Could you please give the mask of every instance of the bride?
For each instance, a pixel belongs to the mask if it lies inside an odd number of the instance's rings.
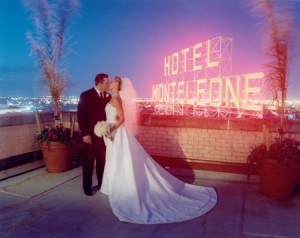
[[[112,137],[104,137],[106,145],[106,161],[102,186],[100,191],[109,196],[109,201],[114,214],[118,217],[120,221],[143,224],[153,224],[179,222],[195,218],[204,214],[211,210],[216,204],[217,200],[217,196],[214,188],[193,185],[185,183],[175,177],[169,173],[151,158],[134,136],[133,129],[127,124],[133,119],[129,117],[136,114],[135,112],[127,113],[130,106],[125,103],[128,98],[132,97],[133,88],[130,80],[125,78],[115,77],[110,84],[110,89],[112,94],[112,98],[105,108],[107,119]]]

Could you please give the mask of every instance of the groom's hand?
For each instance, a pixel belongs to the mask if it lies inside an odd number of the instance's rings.
[[[83,142],[91,145],[92,141],[92,139],[90,135],[85,136],[83,138]]]

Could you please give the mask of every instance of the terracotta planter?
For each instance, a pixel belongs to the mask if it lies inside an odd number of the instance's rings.
[[[262,192],[265,195],[275,199],[283,200],[290,199],[294,194],[296,190],[300,171],[299,165],[293,164],[288,165],[284,165],[280,164],[277,160],[268,159],[264,159],[259,166],[259,174]]]
[[[67,145],[60,142],[50,142],[49,144],[43,143],[41,146],[42,151],[46,167],[48,172],[58,173],[59,172],[63,172],[69,170],[72,166],[73,149],[72,145]]]

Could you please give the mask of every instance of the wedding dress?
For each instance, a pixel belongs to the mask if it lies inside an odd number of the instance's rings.
[[[204,214],[211,210],[216,204],[217,200],[217,196],[214,188],[193,185],[185,183],[173,176],[152,159],[133,135],[128,132],[122,124],[115,132],[112,141],[106,138],[106,162],[101,192],[108,195],[110,204],[114,214],[122,221],[133,223],[146,224],[153,224],[179,222],[195,218]],[[115,124],[116,110],[109,102],[105,108],[108,124]]]

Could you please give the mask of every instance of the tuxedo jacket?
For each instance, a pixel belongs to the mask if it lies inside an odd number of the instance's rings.
[[[112,95],[108,94],[110,93],[104,92],[104,96],[102,99],[99,95],[95,88],[92,88],[88,90],[81,93],[80,98],[77,109],[77,117],[79,128],[81,132],[81,137],[88,135],[92,136],[96,136],[94,133],[94,127],[98,121],[106,121],[105,107],[110,100]]]

